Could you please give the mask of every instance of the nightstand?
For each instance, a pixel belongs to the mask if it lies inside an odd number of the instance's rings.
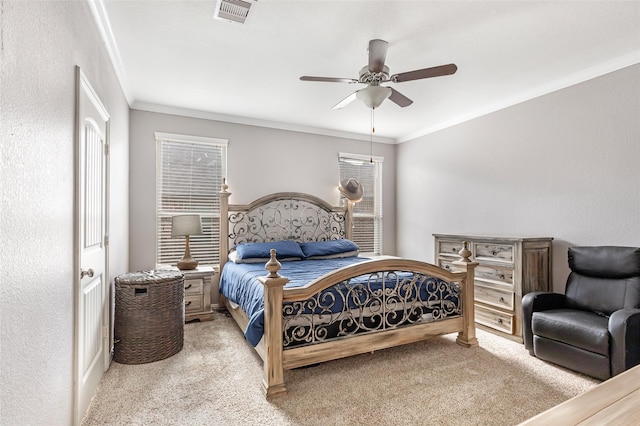
[[[185,322],[196,320],[207,321],[213,319],[213,313],[211,307],[211,289],[213,278],[217,272],[212,266],[200,266],[193,270],[182,270],[184,277],[184,286]],[[172,270],[178,270],[177,268],[171,267]]]

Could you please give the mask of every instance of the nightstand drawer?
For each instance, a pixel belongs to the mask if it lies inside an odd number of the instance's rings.
[[[513,286],[513,281],[514,273],[513,269],[507,268],[503,268],[480,264],[480,265],[476,267],[475,276],[476,280],[487,281],[493,282],[511,287]]]
[[[204,279],[202,278],[194,278],[190,279],[184,279],[185,293],[184,291],[185,297],[189,295],[200,295],[203,293]]]
[[[478,323],[497,330],[510,334],[514,334],[514,315],[513,315],[479,305],[475,305],[475,321]]]
[[[459,258],[459,253],[463,246],[462,241],[440,241],[438,249],[440,255],[446,256],[450,256],[454,257]]]
[[[473,251],[475,259],[478,260],[485,260],[503,262],[513,263],[514,259],[514,246],[510,244],[475,243]]]
[[[489,286],[484,286],[477,283],[474,288],[475,298],[476,301],[491,305],[496,307],[513,311],[515,297],[514,292]]]
[[[185,299],[185,314],[195,312],[199,312],[203,310],[203,299],[201,295],[195,295],[191,296],[185,296],[184,301]]]
[[[195,269],[187,270],[179,270],[176,266],[166,267],[170,270],[179,271],[184,275],[184,319],[186,323],[194,320],[205,321],[213,319],[213,313],[211,307],[211,300],[212,284],[217,272],[217,267],[207,265],[203,266],[199,266]]]

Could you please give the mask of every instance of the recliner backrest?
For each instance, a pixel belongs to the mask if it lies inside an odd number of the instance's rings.
[[[599,246],[591,247],[571,247],[568,251],[569,266],[572,271],[568,278],[565,292],[568,306],[573,308],[592,311],[607,315],[617,310],[625,308],[640,308],[640,247]]]

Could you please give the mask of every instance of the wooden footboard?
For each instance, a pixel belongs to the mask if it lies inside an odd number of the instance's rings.
[[[473,294],[474,269],[478,263],[469,260],[470,253],[466,244],[461,253],[461,259],[453,264],[460,270],[452,272],[427,263],[402,259],[389,259],[369,261],[339,269],[334,273],[325,275],[303,287],[284,289],[288,280],[278,274],[280,267],[273,249],[271,259],[265,266],[270,274],[260,279],[265,287],[265,317],[264,324],[265,330],[262,342],[264,346],[263,357],[264,364],[263,381],[263,393],[269,398],[286,392],[283,374],[284,370],[341,358],[423,340],[432,336],[458,332],[456,343],[467,347],[478,346],[475,332]],[[372,274],[383,275],[389,271],[394,274],[398,271],[409,271],[423,277],[430,277],[455,286],[459,286],[461,306],[460,313],[454,312],[439,319],[422,322],[420,318],[415,321],[404,322],[361,334],[351,333],[338,338],[285,349],[283,342],[283,309],[289,303],[311,300],[325,290],[340,283],[347,282],[356,277]]]

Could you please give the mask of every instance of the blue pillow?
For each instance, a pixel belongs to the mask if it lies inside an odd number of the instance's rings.
[[[335,240],[313,242],[300,243],[300,247],[306,258],[322,256],[329,256],[343,254],[357,255],[359,248],[359,246],[352,241],[347,239],[339,239]]]
[[[271,258],[240,258],[235,250],[234,250],[229,253],[228,259],[234,263],[239,264],[246,264],[259,263],[264,264],[268,262]],[[302,257],[291,257],[281,258],[277,259],[281,262],[292,261],[297,261],[302,260]]]
[[[276,249],[276,256],[278,259],[296,257],[302,258],[304,255],[299,245],[294,241],[272,241],[274,242],[256,243],[245,243],[239,244],[236,248],[236,253],[240,259],[259,258],[270,258],[270,249]]]

